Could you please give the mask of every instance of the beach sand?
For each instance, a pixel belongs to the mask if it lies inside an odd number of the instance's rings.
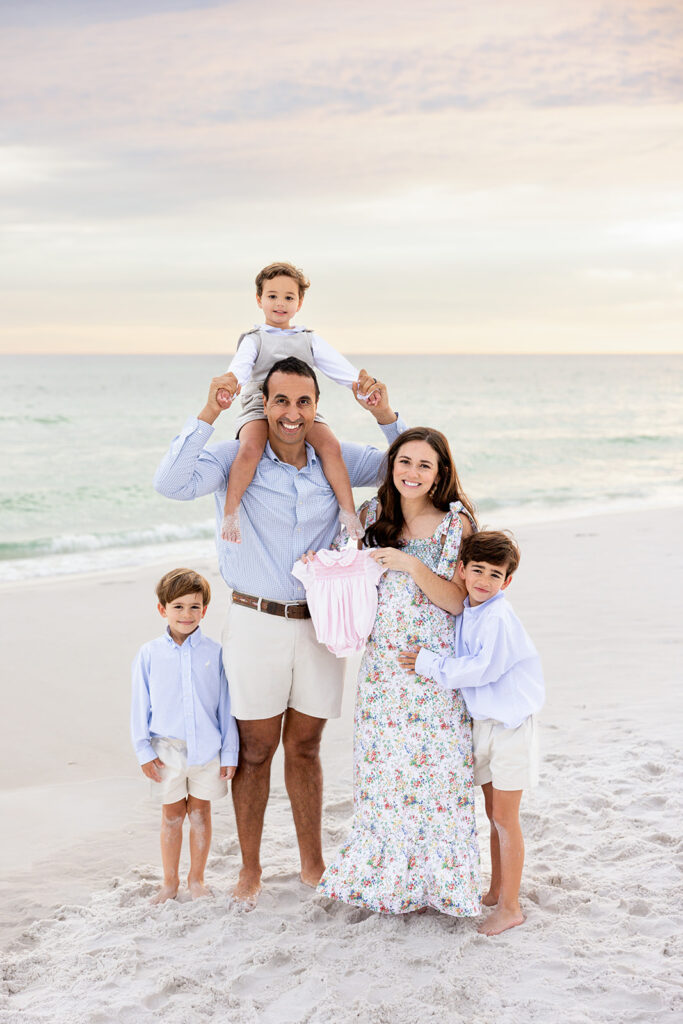
[[[0,781],[3,970],[0,988],[0,1023],[162,1022],[306,1022],[409,1024],[413,1022],[587,1024],[683,1020],[683,940],[681,935],[683,782],[680,749],[683,509],[584,518],[517,528],[523,562],[507,595],[542,653],[549,697],[541,716],[542,784],[522,802],[527,859],[521,895],[527,923],[493,939],[477,935],[477,923],[431,913],[392,918],[329,902],[299,883],[295,838],[278,756],[263,843],[264,889],[256,910],[240,913],[226,898],[240,860],[229,798],[214,805],[214,840],[207,877],[215,898],[192,903],[185,895],[158,908],[148,904],[160,878],[158,843],[159,812],[135,763],[128,736],[130,662],[139,645],[162,631],[152,588],[166,566],[3,587],[2,766]],[[348,831],[351,813],[352,726],[355,664],[349,664],[343,718],[328,725],[324,741],[324,843],[330,855]],[[205,632],[218,638],[226,594],[212,560],[197,566],[215,587]],[[488,825],[477,797],[484,877],[488,867]]]

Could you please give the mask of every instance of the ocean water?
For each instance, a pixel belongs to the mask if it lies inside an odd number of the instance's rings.
[[[198,356],[0,356],[0,442],[3,460],[0,481],[0,582],[154,562],[187,563],[213,552],[213,500],[209,497],[190,503],[172,502],[154,493],[151,481],[158,462],[187,417],[202,408],[210,378],[225,369],[227,358]],[[481,522],[495,527],[600,512],[683,504],[683,356],[381,356],[363,356],[362,365],[387,382],[393,405],[410,425],[433,425],[449,436],[463,486],[478,508]],[[349,391],[321,379],[321,407],[339,438],[383,446],[383,438],[370,415],[355,404]],[[231,438],[235,409],[218,419],[215,439]]]

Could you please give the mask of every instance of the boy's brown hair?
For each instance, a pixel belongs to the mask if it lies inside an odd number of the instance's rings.
[[[299,292],[299,297],[303,298],[305,291],[310,287],[310,282],[305,276],[302,270],[287,262],[277,262],[269,265],[262,269],[255,278],[257,296],[262,297],[264,283],[279,276],[286,276],[291,278],[296,282]]]
[[[159,603],[165,607],[171,602],[189,594],[201,593],[203,607],[208,606],[211,598],[211,592],[209,583],[205,578],[195,571],[187,568],[179,568],[167,572],[157,584],[156,591]]]
[[[520,551],[511,533],[500,531],[484,530],[471,535],[462,542],[459,553],[459,559],[465,566],[472,562],[485,562],[498,567],[506,566],[506,580],[517,570],[520,560]]]

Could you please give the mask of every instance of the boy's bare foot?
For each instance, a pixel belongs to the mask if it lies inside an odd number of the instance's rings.
[[[339,520],[341,524],[346,530],[350,538],[354,540],[358,540],[364,538],[365,530],[355,512],[355,510],[351,511],[340,508],[339,513]]]
[[[211,891],[206,886],[203,881],[196,879],[187,878],[188,889],[193,900],[212,896]]]
[[[495,907],[498,902],[499,895],[497,892],[495,895],[491,889],[481,898],[482,905],[489,907]]]
[[[179,883],[175,882],[176,883],[164,884],[159,891],[149,902],[153,905],[158,905],[176,897],[178,891]]]
[[[524,923],[525,919],[521,909],[511,909],[499,907],[488,916],[478,928],[478,932],[490,936],[499,934],[504,931]]]
[[[232,891],[233,898],[250,909],[255,906],[261,890],[261,871],[253,872],[242,867],[238,879]]]
[[[241,543],[241,538],[239,512],[233,513],[226,513],[222,521],[221,528],[221,536],[223,540],[234,543]]]

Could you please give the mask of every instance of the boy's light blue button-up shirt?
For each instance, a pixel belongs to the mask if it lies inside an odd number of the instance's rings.
[[[221,645],[207,637],[198,628],[179,646],[168,632],[143,645],[133,663],[132,676],[131,734],[138,762],[142,765],[156,758],[151,737],[165,737],[178,739],[186,743],[188,765],[204,765],[220,755],[220,765],[232,766],[238,763],[239,739],[236,722],[231,713],[228,685],[223,667]]]
[[[229,587],[240,592],[282,602],[306,600],[303,584],[290,574],[293,566],[305,551],[329,548],[337,530],[339,508],[336,498],[313,448],[306,444],[307,463],[301,470],[279,460],[268,444],[242,500],[240,514],[242,542],[238,544],[224,542],[220,535],[229,471],[240,446],[236,439],[206,446],[214,427],[192,416],[175,440],[157,470],[154,480],[155,489],[171,499],[190,500],[209,494],[214,494],[216,518],[216,542],[220,572]],[[342,442],[341,448],[352,486],[373,486],[380,476],[385,452],[370,446]],[[399,416],[395,422],[380,426],[389,444],[407,428]]]
[[[516,728],[530,715],[538,711],[544,703],[545,691],[540,659],[532,642],[503,593],[499,593],[477,607],[470,607],[468,596],[465,601],[463,613],[456,617],[455,656],[440,656],[423,648],[418,654],[415,667],[417,674],[433,679],[444,689],[460,689],[472,718],[479,720],[494,719],[508,728]]]

